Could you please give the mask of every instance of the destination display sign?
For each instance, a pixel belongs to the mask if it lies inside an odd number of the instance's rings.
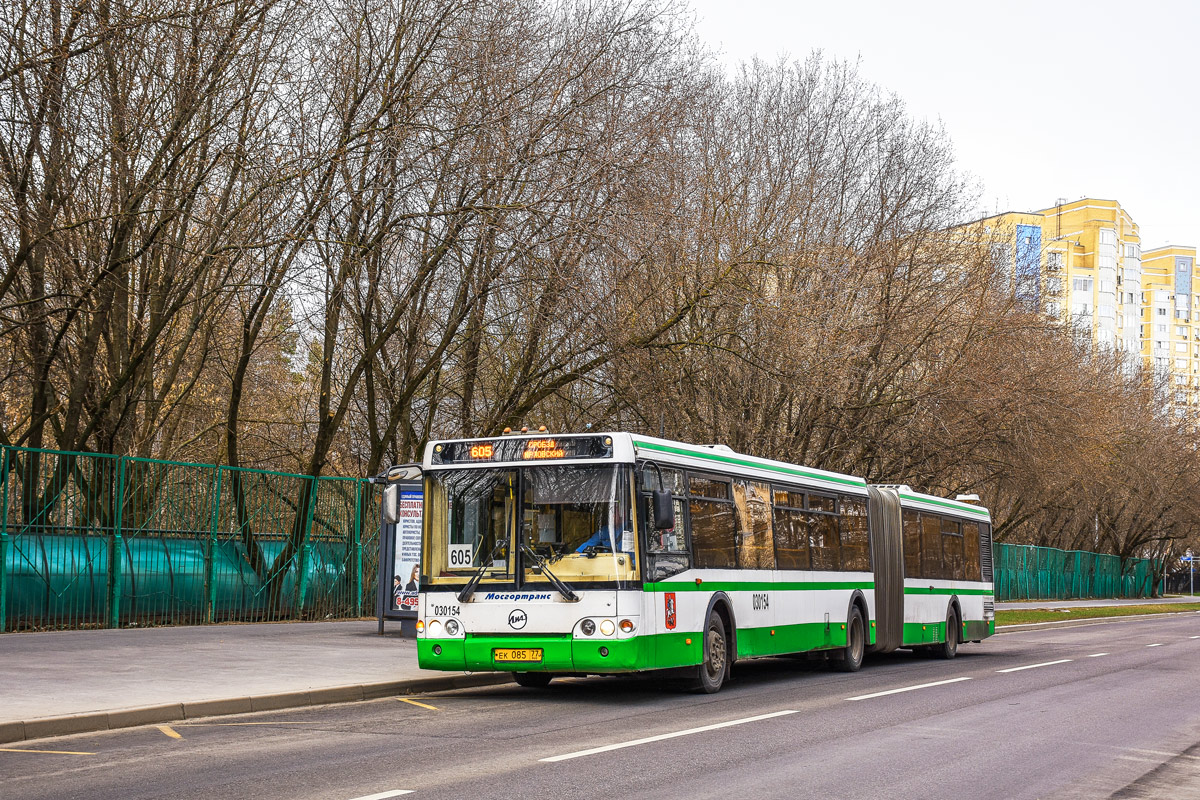
[[[611,436],[588,436],[566,437],[540,436],[535,438],[517,437],[500,437],[492,439],[435,444],[432,460],[432,464],[459,464],[513,462],[527,461],[531,462],[572,459],[610,458],[613,453]]]

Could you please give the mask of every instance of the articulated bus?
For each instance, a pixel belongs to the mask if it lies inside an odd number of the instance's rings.
[[[842,670],[857,671],[867,653],[913,647],[953,659],[961,642],[981,640],[995,632],[989,512],[980,506],[913,492],[906,486],[871,486],[859,478],[736,453],[722,445],[697,445],[617,432],[562,435],[508,434],[492,438],[431,442],[423,459],[424,521],[417,628],[420,667],[456,671],[510,671],[521,686],[546,686],[555,676],[606,675],[666,669],[701,692],[718,692],[736,659],[799,654],[825,659]]]

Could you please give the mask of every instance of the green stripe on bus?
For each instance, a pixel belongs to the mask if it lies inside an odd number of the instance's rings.
[[[977,595],[990,596],[994,594],[994,589],[962,589],[935,587],[905,587],[904,594],[923,595]]]
[[[714,581],[704,580],[699,585],[692,581],[645,583],[642,588],[648,592],[679,592],[756,591],[780,590],[799,591],[836,590],[875,589],[875,582],[781,582],[759,581]]]
[[[963,512],[974,514],[990,519],[990,514],[987,510],[965,504],[958,503],[953,501],[914,496],[901,493],[901,498],[906,500],[940,506]]]
[[[866,484],[864,480],[831,475],[827,475],[790,467],[730,456],[715,452],[698,452],[649,442],[634,438],[635,444],[640,448],[720,462],[740,466],[760,469],[832,483],[839,483],[865,489]]]
[[[596,637],[575,637],[544,634],[519,635],[469,634],[464,638],[417,638],[418,663],[425,669],[459,671],[528,671],[614,673],[697,665],[703,657],[703,631],[680,630],[626,638]],[[811,622],[740,628],[736,632],[738,658],[745,658],[837,649],[846,645],[845,620]],[[945,640],[945,621],[903,624],[903,646],[932,644]],[[540,650],[537,660],[526,662],[496,662],[496,650]],[[994,635],[994,621],[964,620],[964,639]],[[868,642],[874,643],[876,630],[874,621],[867,621]]]
[[[605,637],[564,639],[536,634],[524,636],[469,635],[465,638],[417,639],[418,662],[423,669],[462,671],[529,671],[617,673],[695,665],[703,659],[703,631],[676,631],[621,639]],[[758,657],[845,647],[846,642],[845,623],[813,622],[775,626],[739,628],[736,635],[738,658]],[[538,659],[525,662],[499,662],[495,660],[496,650],[541,650]],[[869,640],[874,641],[873,631],[868,625]]]

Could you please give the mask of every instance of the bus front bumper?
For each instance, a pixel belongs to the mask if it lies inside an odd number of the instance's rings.
[[[530,671],[601,674],[630,672],[646,668],[651,661],[648,638],[640,636],[621,638],[596,637],[584,639],[565,636],[490,636],[482,634],[458,638],[421,638],[417,639],[419,666],[424,669],[463,671]],[[540,661],[497,661],[497,651],[540,650]]]

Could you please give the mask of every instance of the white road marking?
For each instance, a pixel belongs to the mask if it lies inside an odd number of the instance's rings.
[[[1110,654],[1106,652],[1102,652],[1102,653],[1091,654],[1086,657],[1092,658],[1105,656]]]
[[[350,800],[386,800],[386,798],[391,798],[413,793],[414,790],[399,790],[397,789],[354,798]]]
[[[1008,673],[1047,666],[1068,663],[1074,659],[1063,659],[1054,661],[1005,669],[996,671],[999,673]]]
[[[848,701],[857,701],[911,691],[969,680],[971,680],[971,677],[960,677],[951,679],[890,690],[859,696],[847,698]]]
[[[728,727],[794,714],[797,710],[785,710],[776,712],[688,729],[595,748],[539,759],[543,762],[556,762],[625,748]]]
[[[1150,644],[1146,646],[1148,647],[1155,647],[1162,646],[1162,643],[1153,643],[1155,644]]]
[[[1191,636],[1188,638],[1193,639],[1200,639],[1200,636]]]
[[[1123,748],[1129,752],[1144,753],[1154,755],[1163,756],[1175,759],[1187,759],[1196,761],[1200,761],[1200,756],[1189,755],[1185,753],[1175,753],[1168,751],[1162,751],[1138,748]]]

